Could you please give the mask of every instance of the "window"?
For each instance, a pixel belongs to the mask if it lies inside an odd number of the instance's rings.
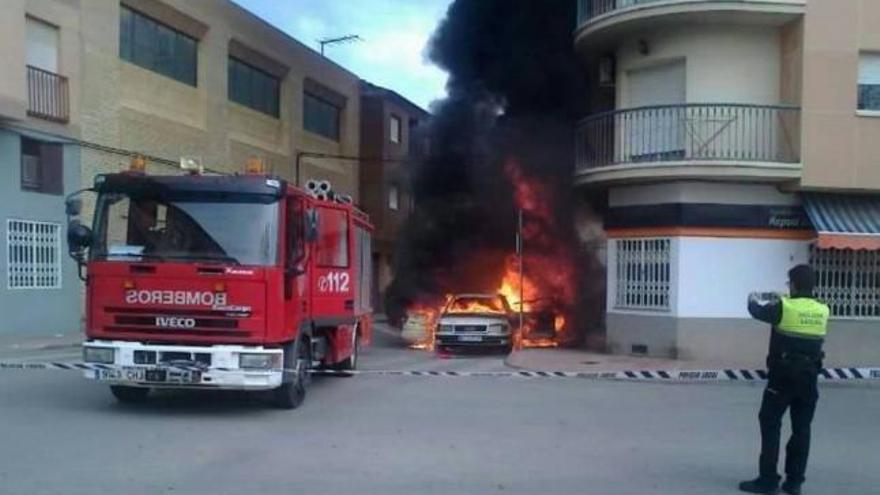
[[[616,241],[616,293],[615,307],[623,309],[668,310],[670,305],[670,275],[671,241],[667,239],[628,239]]]
[[[197,192],[164,190],[159,194],[148,190],[133,190],[128,193],[124,192],[105,193],[98,197],[94,241],[89,253],[93,260],[124,261],[157,259],[181,262],[219,262],[258,266],[274,265],[277,261],[279,221],[279,208],[277,200],[268,196],[226,193],[221,195],[201,194]]]
[[[54,73],[58,73],[58,54],[59,32],[57,27],[39,20],[27,16],[26,23],[26,49],[27,65],[33,67]]]
[[[23,137],[21,137],[21,167],[20,186],[22,190],[42,193],[59,195],[63,194],[63,145],[56,143],[49,143]]]
[[[61,225],[57,223],[43,222],[13,219],[7,219],[7,283],[9,289],[53,289],[61,287]]]
[[[399,210],[399,190],[397,185],[393,184],[389,186],[388,193],[388,205],[389,209],[394,210]]]
[[[319,220],[322,224],[321,233],[318,240],[317,262],[319,266],[342,268],[348,267],[348,220],[345,211],[330,209],[321,209]]]
[[[246,63],[230,56],[228,64],[228,98],[232,101],[277,118],[279,114],[280,82],[278,78]]]
[[[880,111],[880,52],[873,54],[861,54],[860,58],[859,73],[858,100],[858,110],[873,110]]]
[[[828,304],[834,317],[867,319],[880,319],[880,252],[830,249],[820,249],[814,246],[811,251],[811,265],[816,270],[817,284],[815,294],[818,299]]]
[[[393,114],[390,118],[390,131],[389,129],[390,141],[393,143],[401,143],[401,119]]]
[[[686,127],[681,118],[676,118],[674,113],[661,113],[649,111],[637,111],[627,115],[623,147],[626,161],[635,161],[677,160],[684,158],[686,146]],[[685,104],[686,98],[686,69],[685,62],[680,61],[628,71],[628,104],[632,107]],[[712,133],[720,133],[723,127],[714,128],[719,124],[711,124]],[[704,126],[708,125],[698,120],[688,125]],[[723,115],[714,117],[724,119]]]
[[[417,155],[418,151],[415,144],[418,142],[418,136],[419,132],[417,131],[418,125],[418,120],[414,119],[409,119],[408,124],[408,132],[407,151],[409,155]]]
[[[288,254],[287,262],[292,263],[299,263],[304,259],[306,254],[305,247],[305,217],[306,213],[304,200],[299,197],[293,197],[287,203],[287,232],[286,239]]]
[[[197,41],[187,35],[123,6],[121,10],[120,25],[120,55],[122,59],[192,86],[197,86]]]
[[[339,131],[340,117],[341,108],[311,93],[305,92],[304,95],[303,118],[303,126],[305,130],[315,133],[338,142],[340,135]]]

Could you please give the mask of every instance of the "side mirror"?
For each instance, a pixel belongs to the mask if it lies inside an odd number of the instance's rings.
[[[92,231],[87,227],[76,221],[72,221],[68,227],[67,235],[68,245],[71,252],[80,252],[89,247],[90,247],[92,240]]]
[[[317,240],[318,236],[318,215],[316,209],[311,209],[306,211],[305,234],[305,238],[306,242],[313,242]]]
[[[68,217],[73,217],[78,216],[82,210],[82,201],[80,198],[76,198],[70,197],[65,202],[65,211]]]

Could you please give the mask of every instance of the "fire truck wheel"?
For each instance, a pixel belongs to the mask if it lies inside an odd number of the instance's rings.
[[[306,393],[306,388],[310,380],[310,374],[309,369],[311,361],[310,350],[310,345],[306,339],[300,339],[284,348],[284,368],[297,370],[289,373],[285,373],[285,381],[281,386],[274,390],[274,402],[277,407],[284,409],[295,409],[303,403]]]
[[[344,360],[337,365],[337,370],[348,371],[356,370],[359,350],[359,333],[356,326],[352,334],[352,354],[348,359]],[[341,375],[347,377],[352,375],[349,374],[345,375]]]
[[[123,386],[110,386],[111,393],[119,402],[126,403],[139,403],[145,401],[148,395],[149,395],[150,389],[146,388]]]

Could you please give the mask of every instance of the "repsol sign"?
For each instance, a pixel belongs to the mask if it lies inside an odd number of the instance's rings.
[[[210,307],[227,305],[227,294],[222,292],[217,293],[206,291],[185,291],[163,290],[128,290],[125,294],[125,301],[127,304],[150,305],[166,305],[209,306]]]

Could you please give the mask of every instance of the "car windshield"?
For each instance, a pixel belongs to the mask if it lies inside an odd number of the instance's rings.
[[[508,306],[502,296],[459,296],[454,299],[447,309],[446,314],[491,313],[506,314],[508,311]]]
[[[95,223],[95,244],[91,254],[94,260],[119,260],[148,259],[193,262],[217,262],[247,265],[272,265],[276,263],[278,243],[278,202],[266,202],[261,196],[253,195],[210,197],[191,195],[171,199],[152,196],[134,196],[124,193],[105,193],[99,197]]]

